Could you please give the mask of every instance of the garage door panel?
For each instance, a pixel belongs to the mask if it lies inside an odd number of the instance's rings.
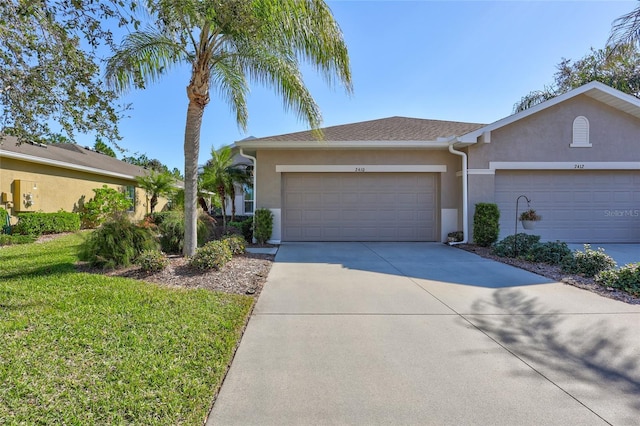
[[[283,178],[283,241],[434,241],[436,233],[436,175],[423,173],[284,173]]]
[[[568,242],[590,242],[595,243],[618,242],[640,242],[640,172],[636,171],[497,171],[496,176],[496,200],[501,211],[501,237],[513,233],[515,218],[515,200],[522,193],[531,199],[531,207],[544,217],[537,225],[536,229],[530,232],[541,236],[543,240],[560,240]],[[527,209],[521,198],[520,211]]]

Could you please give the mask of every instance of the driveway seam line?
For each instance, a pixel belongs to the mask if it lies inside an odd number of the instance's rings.
[[[541,377],[546,380],[558,389],[606,423],[611,426],[612,424],[580,400],[544,374],[526,361],[514,352],[502,344],[483,330],[470,321],[465,315],[461,314],[427,290],[412,278],[400,270],[394,265],[366,244],[364,242],[360,243],[396,270],[403,276],[407,278],[416,285],[429,294],[453,312],[472,327],[484,335],[496,344],[514,357]],[[501,314],[505,316],[509,314]]]

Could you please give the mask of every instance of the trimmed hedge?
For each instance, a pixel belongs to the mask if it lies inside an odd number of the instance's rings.
[[[232,259],[232,254],[228,241],[218,240],[207,242],[204,246],[197,249],[195,255],[189,259],[189,265],[193,267],[204,271],[209,270],[218,270],[223,267],[226,263]]]
[[[500,212],[496,203],[477,203],[475,206],[474,220],[473,225],[473,238],[475,243],[481,246],[488,247],[492,244],[497,241],[499,234],[499,224]]]
[[[13,228],[12,232],[15,234],[39,236],[43,234],[52,234],[66,232],[72,232],[80,230],[80,217],[77,213],[63,212],[55,213],[17,213],[18,222]]]
[[[258,243],[263,244],[267,242],[271,237],[273,225],[273,215],[271,211],[265,208],[260,208],[255,211],[255,224],[254,231],[253,235]]]

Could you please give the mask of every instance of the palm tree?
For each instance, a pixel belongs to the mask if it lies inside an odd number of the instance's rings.
[[[348,93],[352,90],[348,53],[341,31],[324,0],[148,0],[150,12],[156,19],[156,28],[130,33],[107,63],[106,77],[113,89],[122,92],[134,87],[143,88],[146,84],[156,81],[173,66],[184,63],[191,65],[191,77],[187,89],[188,103],[184,142],[185,168],[185,235],[184,254],[190,257],[196,250],[197,181],[200,134],[203,112],[210,99],[211,87],[216,90],[221,99],[229,103],[239,126],[246,131],[247,119],[246,96],[249,89],[247,79],[272,87],[282,96],[285,109],[292,109],[315,130],[321,125],[320,111],[303,81],[299,62],[306,62],[314,66],[330,84],[336,81],[343,84]]]
[[[640,42],[640,4],[632,11],[620,17],[613,22],[610,36],[607,42],[607,45],[612,47],[614,50],[622,46],[633,44]]]
[[[147,196],[151,195],[150,202],[150,213],[153,214],[158,202],[158,198],[161,196],[168,196],[176,191],[176,179],[170,173],[164,172],[161,173],[154,170],[150,170],[149,174],[144,176],[140,176],[136,178],[139,186],[147,192]]]
[[[201,179],[201,187],[215,193],[219,196],[221,203],[223,222],[223,226],[226,227],[226,198],[232,190],[233,186],[233,180],[229,171],[233,168],[233,154],[230,146],[225,146],[217,150],[212,147],[211,154],[211,158],[205,165],[202,170]]]
[[[235,201],[236,195],[236,186],[244,187],[246,185],[253,183],[253,175],[251,167],[245,164],[232,165],[228,170],[232,184],[229,189],[229,194],[231,201],[231,221],[235,221],[236,207]]]

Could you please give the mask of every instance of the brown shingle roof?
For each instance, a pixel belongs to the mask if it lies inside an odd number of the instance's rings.
[[[46,145],[26,143],[18,144],[15,138],[7,136],[0,143],[0,151],[5,151],[73,165],[95,169],[102,171],[129,176],[139,176],[144,175],[148,172],[144,168],[121,161],[109,156],[87,149],[75,144],[52,144]]]
[[[324,140],[329,141],[434,141],[438,138],[465,134],[484,126],[485,124],[422,119],[403,117],[386,118],[323,128]],[[312,141],[317,140],[312,131],[304,131],[255,139],[251,141]]]

